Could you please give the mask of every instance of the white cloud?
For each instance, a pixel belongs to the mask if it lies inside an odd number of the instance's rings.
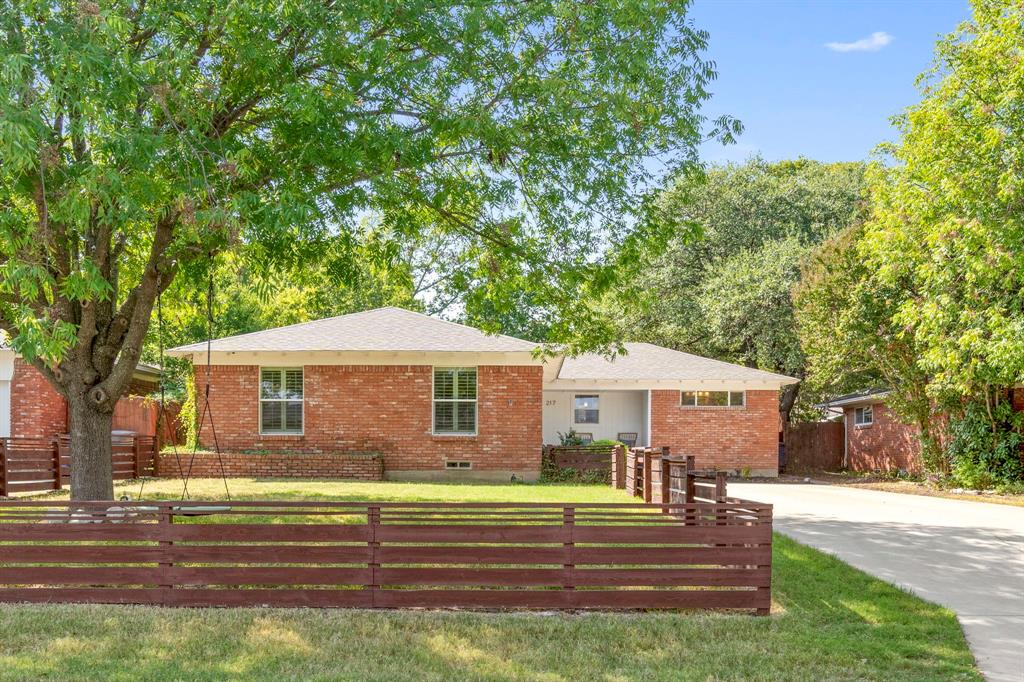
[[[871,33],[871,36],[851,42],[830,42],[825,44],[825,47],[833,51],[840,52],[871,52],[878,51],[892,42],[893,38],[890,34],[882,31]]]

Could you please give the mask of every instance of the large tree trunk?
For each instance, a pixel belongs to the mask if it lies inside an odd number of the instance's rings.
[[[113,411],[94,403],[86,396],[80,395],[69,398],[71,473],[71,499],[76,500],[113,500],[112,457],[111,431]]]
[[[779,410],[781,414],[783,424],[789,424],[790,420],[790,415],[798,395],[800,387],[800,382],[788,385],[783,388],[780,398],[779,406]]]

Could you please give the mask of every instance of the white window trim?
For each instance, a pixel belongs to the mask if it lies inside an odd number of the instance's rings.
[[[702,391],[698,389],[689,389],[687,390],[680,390],[680,395],[679,404],[681,408],[698,409],[743,409],[747,407],[746,400],[746,390],[738,391],[724,390],[706,391],[709,392],[717,392],[726,393],[728,405],[707,405],[687,404],[682,402],[682,397],[684,393],[694,393],[696,401],[696,394]],[[740,393],[744,396],[742,404],[734,405],[731,402],[733,393]]]
[[[286,437],[299,437],[304,436],[304,429],[306,421],[305,416],[305,385],[304,381],[305,377],[304,366],[294,367],[296,366],[283,367],[269,366],[265,367],[261,366],[259,369],[257,385],[257,398],[259,407],[258,412],[258,419],[259,435],[264,436],[275,437],[279,436]],[[302,413],[302,429],[295,431],[273,430],[275,431],[264,431],[263,426],[262,412],[264,402],[295,402],[295,399],[264,399],[262,396],[262,374],[264,370],[274,371],[299,370],[302,374],[302,384],[303,388],[301,401]]]
[[[433,436],[458,438],[473,437],[478,435],[480,418],[479,405],[479,372],[477,366],[453,366],[439,365],[431,367],[431,397],[430,406],[431,432]],[[455,398],[451,399],[436,399],[435,392],[436,369],[449,370],[474,370],[476,382],[476,398],[470,399]],[[437,431],[436,424],[436,411],[435,406],[437,402],[463,402],[474,403],[476,407],[473,431]]]
[[[574,426],[589,426],[600,425],[600,409],[601,395],[598,393],[581,393],[579,394],[573,393],[572,414],[572,422]],[[576,399],[580,397],[593,397],[597,399],[597,409],[598,417],[597,421],[591,422],[576,422]]]
[[[855,407],[853,411],[853,419],[855,427],[865,427],[873,425],[874,421],[873,416],[873,405],[869,405],[865,406]],[[869,418],[865,421],[857,422],[857,411],[862,409],[862,414]]]

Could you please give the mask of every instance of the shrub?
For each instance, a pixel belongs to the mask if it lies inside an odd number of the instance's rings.
[[[1010,402],[1002,401],[990,412],[984,403],[969,403],[961,415],[951,420],[949,445],[947,450],[952,476],[961,486],[978,489],[987,489],[997,486],[1007,486],[1024,482],[1024,463],[1021,458],[1021,448],[1024,438],[1021,434],[1021,414],[1014,411]]]

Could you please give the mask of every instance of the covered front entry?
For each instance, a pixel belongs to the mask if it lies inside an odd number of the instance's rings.
[[[636,445],[649,445],[650,392],[646,390],[544,390],[543,395],[543,435],[545,444],[558,444],[561,440],[560,434],[564,434],[571,430],[595,440],[608,439],[619,439],[620,434],[636,433]]]

